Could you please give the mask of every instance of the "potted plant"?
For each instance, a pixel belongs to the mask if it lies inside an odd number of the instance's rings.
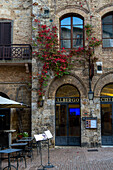
[[[17,138],[18,140],[22,138],[23,137],[28,137],[28,135],[29,137],[28,132],[22,132],[24,133],[19,133],[17,134]]]

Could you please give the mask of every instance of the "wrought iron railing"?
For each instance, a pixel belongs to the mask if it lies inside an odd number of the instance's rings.
[[[13,44],[9,45],[0,45],[0,60],[6,60],[21,59],[25,59],[23,60],[27,59],[31,59],[32,50],[31,45],[27,44]]]

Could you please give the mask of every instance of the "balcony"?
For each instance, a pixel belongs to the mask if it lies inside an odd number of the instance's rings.
[[[0,45],[0,64],[5,63],[22,63],[31,62],[32,54],[32,48],[30,44],[12,44],[10,45]]]

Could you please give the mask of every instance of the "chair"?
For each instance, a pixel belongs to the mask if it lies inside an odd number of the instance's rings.
[[[22,149],[22,152],[18,152],[20,153],[18,155],[14,155],[10,158],[15,158],[17,160],[17,164],[19,167],[19,160],[18,162],[19,159],[22,160],[24,159],[25,163],[25,169],[27,167],[26,160],[25,147],[26,146],[23,147],[18,145],[18,143],[15,147],[12,143],[11,147],[15,148],[18,149],[16,148]]]

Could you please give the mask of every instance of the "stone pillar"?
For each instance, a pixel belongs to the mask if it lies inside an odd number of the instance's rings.
[[[99,98],[95,97],[93,101],[89,102],[89,100],[84,98],[85,99],[81,99],[81,146],[94,147],[96,147],[101,145],[101,126],[100,109],[100,98],[98,97]],[[86,129],[86,122],[84,118],[88,118],[87,117],[97,118],[97,128],[95,129]]]
[[[35,56],[35,55],[32,54],[32,99],[31,104],[32,102],[32,106],[31,110],[32,109],[31,124],[32,135],[33,135],[37,132],[35,130],[37,118],[36,119],[37,115],[37,111],[38,113],[37,108],[37,100],[38,102],[37,89],[38,81],[36,77],[36,75],[38,71],[37,64],[37,60]],[[37,6],[32,5],[32,15],[36,15],[37,7]],[[34,40],[35,36],[36,33],[34,29],[32,29],[32,40]],[[37,17],[32,17],[32,27],[36,26],[34,24],[34,19]],[[33,51],[37,50],[37,46],[36,48],[32,43],[32,49]],[[33,0],[32,3],[35,3],[35,0]]]

